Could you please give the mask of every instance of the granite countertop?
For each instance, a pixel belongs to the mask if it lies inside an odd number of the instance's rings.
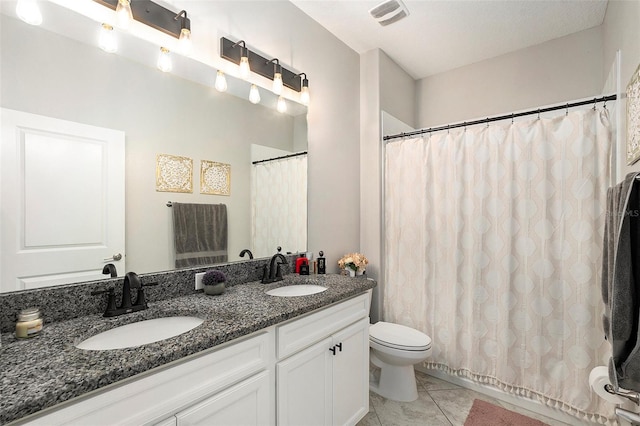
[[[250,283],[231,286],[220,296],[207,296],[201,292],[155,303],[150,302],[147,310],[112,318],[104,318],[100,315],[92,315],[46,325],[37,337],[26,340],[16,339],[11,332],[3,334],[0,354],[0,424],[4,424],[124,379],[290,319],[359,294],[375,286],[375,281],[364,278],[351,278],[338,275],[320,275],[300,276],[291,274],[286,276],[284,281],[271,284]],[[203,324],[190,331],[172,338],[132,348],[101,351],[78,350],[74,345],[88,337],[118,326],[142,320],[176,315],[197,316],[205,320]],[[303,284],[324,285],[328,290],[313,295],[296,297],[277,297],[266,295],[264,291],[284,285]]]

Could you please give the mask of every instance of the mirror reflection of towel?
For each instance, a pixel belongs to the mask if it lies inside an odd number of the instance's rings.
[[[187,204],[186,203],[172,203],[173,217],[175,260],[175,268],[203,265],[226,262],[228,260],[227,245],[228,232],[227,227],[227,210],[225,204]]]

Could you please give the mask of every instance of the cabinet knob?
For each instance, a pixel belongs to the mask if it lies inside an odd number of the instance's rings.
[[[329,352],[330,350],[335,357],[336,354],[336,346],[331,347],[333,348],[329,348]]]
[[[336,344],[336,347],[338,347],[340,352],[342,352],[342,342],[338,344]]]

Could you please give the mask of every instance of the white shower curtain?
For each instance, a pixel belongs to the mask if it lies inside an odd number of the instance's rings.
[[[413,327],[433,337],[433,353],[425,365],[484,383],[558,407],[578,417],[604,423],[612,416],[613,406],[592,393],[587,380],[592,367],[606,364],[607,350],[601,323],[602,305],[599,289],[606,192],[610,182],[609,162],[611,135],[608,112],[588,109],[553,118],[475,127],[387,143],[385,163],[385,241],[386,259],[383,319]]]
[[[307,248],[307,154],[270,161],[253,165],[252,174],[252,251],[255,257],[266,257],[274,254],[278,246],[282,247],[282,253],[291,252],[305,252]]]

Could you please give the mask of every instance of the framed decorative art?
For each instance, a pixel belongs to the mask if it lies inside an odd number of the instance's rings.
[[[156,158],[156,191],[161,192],[170,192],[193,193],[193,161],[191,158],[162,154],[158,154]]]
[[[222,163],[205,160],[201,160],[201,174],[200,178],[201,194],[222,195],[230,196],[230,179],[231,165],[229,164]]]
[[[632,77],[626,89],[627,103],[627,164],[630,165],[636,162],[640,159],[640,65],[639,65]]]

